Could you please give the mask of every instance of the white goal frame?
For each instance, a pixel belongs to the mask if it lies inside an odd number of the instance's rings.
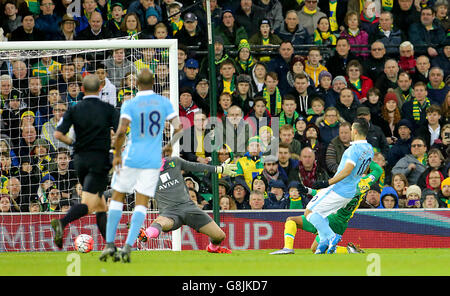
[[[178,39],[152,39],[138,40],[116,39],[103,39],[105,40],[55,41],[43,41],[21,42],[1,42],[0,51],[4,51],[39,50],[111,50],[115,49],[162,48],[167,48],[169,53],[169,62],[170,100],[177,115],[179,110],[178,70]],[[181,251],[181,228],[172,232],[172,251]],[[179,145],[177,142],[173,147],[173,155],[179,155]],[[19,55],[13,54],[10,59],[19,58],[23,57]]]

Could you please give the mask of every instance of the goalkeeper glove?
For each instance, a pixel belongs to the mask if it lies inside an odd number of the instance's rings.
[[[221,166],[217,166],[216,169],[216,173],[221,174],[227,175],[233,177],[237,176],[236,175],[237,165],[235,164],[230,164],[231,159],[227,159]]]
[[[329,183],[328,180],[323,180],[321,181],[316,181],[312,186],[313,189],[320,189],[324,188],[329,187]]]
[[[298,190],[301,196],[302,195],[313,195],[313,197],[316,193],[316,190],[312,189],[308,187],[306,187],[301,183],[297,186]]]

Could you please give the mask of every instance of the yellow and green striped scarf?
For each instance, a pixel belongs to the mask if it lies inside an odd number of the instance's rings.
[[[282,100],[280,92],[277,86],[275,90],[276,102],[276,108],[275,113],[272,113],[271,110],[270,102],[271,100],[270,95],[266,88],[267,87],[264,87],[263,92],[263,97],[266,101],[266,106],[270,114],[277,114],[281,112],[282,108],[281,107]]]
[[[416,121],[420,121],[421,116],[421,112],[426,110],[431,104],[429,99],[427,98],[426,97],[425,103],[421,106],[417,99],[414,99],[413,104],[413,108],[412,112],[414,120]]]
[[[131,37],[131,40],[138,40],[139,38],[137,30],[127,30],[127,35]]]
[[[172,34],[173,35],[174,35],[179,31],[182,29],[184,22],[184,21],[180,19],[178,22],[171,21],[170,26],[171,24]]]
[[[393,0],[382,0],[382,10],[387,11],[391,11],[393,7]]]
[[[236,58],[236,62],[239,63],[240,66],[243,71],[245,72],[250,71],[248,70],[252,68],[255,63],[254,59],[253,59],[252,55],[250,55],[248,60],[247,61],[243,61],[238,58]]]
[[[39,15],[41,11],[40,9],[40,5],[39,1],[35,0],[25,0],[26,3],[29,11],[34,15]]]
[[[331,32],[320,32],[316,29],[314,32],[314,44],[319,45],[323,45],[323,41],[326,40],[330,39],[331,43],[331,45],[336,45],[336,43],[337,39],[335,35],[330,33]]]

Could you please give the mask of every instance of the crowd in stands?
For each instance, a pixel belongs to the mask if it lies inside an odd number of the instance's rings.
[[[185,129],[180,156],[194,162],[211,163],[212,150],[217,151],[219,163],[229,158],[238,165],[238,175],[234,177],[219,175],[219,203],[221,209],[304,209],[312,196],[299,195],[298,185],[312,186],[315,181],[328,179],[336,173],[342,154],[351,143],[351,125],[355,118],[365,118],[370,124],[367,140],[375,149],[374,161],[383,168],[382,177],[369,189],[359,208],[450,208],[450,45],[448,0],[210,0],[211,20],[214,33],[214,55],[216,93],[210,94],[210,61],[207,56],[208,34],[205,0],[81,0],[81,8],[72,0],[1,0],[0,41],[97,40],[112,38],[145,39],[178,39],[179,111]],[[66,110],[82,99],[81,76],[95,74],[102,82],[101,99],[117,107],[136,94],[135,73],[146,66],[155,73],[155,91],[168,96],[168,67],[154,58],[161,53],[154,49],[143,49],[138,59],[130,61],[124,48],[102,53],[77,54],[62,58],[43,53],[40,58],[18,57],[0,59],[0,95],[1,101],[0,152],[1,174],[0,212],[66,211],[73,203],[79,202],[82,189],[73,170],[72,148],[53,138],[53,132]],[[185,181],[192,199],[204,210],[212,209],[211,175],[185,172]],[[211,116],[210,95],[217,96],[217,119]]]

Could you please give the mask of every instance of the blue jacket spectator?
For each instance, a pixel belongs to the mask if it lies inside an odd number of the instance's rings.
[[[411,24],[409,27],[408,36],[409,34],[409,41],[414,45],[415,53],[418,54],[425,54],[429,52],[430,48],[436,50],[442,47],[446,39],[446,34],[439,22],[435,19],[435,15],[434,11],[430,8],[424,8],[421,12],[420,22]],[[428,26],[433,26],[429,31],[427,28]]]
[[[387,208],[384,202],[386,197],[389,196],[393,197],[394,199],[394,204],[393,208],[398,208],[398,195],[396,191],[393,187],[388,186],[388,187],[383,188],[380,195],[380,205],[377,207],[381,209],[386,208]],[[392,207],[387,207],[390,208]]]
[[[388,166],[392,168],[397,162],[401,158],[405,155],[410,153],[410,148],[412,140],[412,136],[413,128],[412,124],[406,119],[401,119],[397,125],[400,138],[392,146],[389,151],[386,159],[388,163]]]
[[[282,43],[279,48],[279,54],[270,60],[267,67],[269,72],[273,72],[277,73],[278,77],[278,81],[279,81],[277,86],[280,91],[281,95],[283,96],[288,93],[291,88],[287,79],[287,74],[290,70],[290,66],[292,58],[294,53],[294,49],[291,42],[287,41]]]

